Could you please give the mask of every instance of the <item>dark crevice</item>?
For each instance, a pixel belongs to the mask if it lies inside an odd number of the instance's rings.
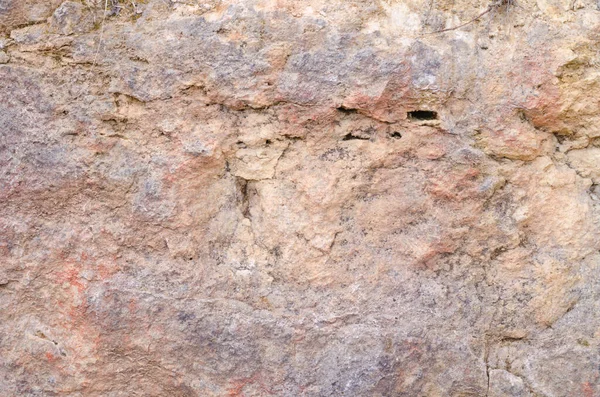
[[[526,339],[526,337],[524,336],[519,337],[513,336],[504,336],[500,338],[499,342],[505,342],[509,343],[513,342],[522,341]]]
[[[527,115],[523,109],[518,109],[517,111],[517,115],[521,121],[529,123],[531,123]]]
[[[503,253],[507,251],[509,249],[505,246],[500,246],[502,247],[495,248],[492,252],[490,256],[490,260],[494,260],[495,259]]]
[[[426,110],[414,110],[416,111],[411,111],[407,113],[408,118],[412,120],[437,120],[438,118],[438,113],[434,111]]]
[[[593,199],[600,200],[600,185],[593,183],[588,190],[588,192]]]
[[[251,219],[250,208],[250,195],[251,193],[249,185],[249,181],[245,179],[240,177],[236,177],[236,183],[237,193],[238,193],[236,198],[241,212],[244,218]]]
[[[287,134],[283,134],[282,137],[292,142],[303,141],[307,138],[300,136],[295,136]]]
[[[402,138],[402,134],[400,132],[396,131],[393,132],[388,135],[392,138],[397,139],[398,139]]]
[[[342,139],[343,141],[356,140],[369,140],[370,138],[366,136],[355,135],[351,133],[347,133]]]
[[[490,344],[489,337],[486,333],[485,339],[484,352],[484,358],[483,356],[485,367],[486,383],[487,385],[486,390],[485,397],[489,397],[490,387],[490,370],[491,370],[489,361],[490,349]]]
[[[354,114],[358,113],[358,109],[348,108],[344,106],[340,106],[340,107],[335,108],[339,111],[345,114]]]
[[[16,282],[16,280],[12,280],[0,279],[0,288],[4,288],[8,286],[11,282]]]
[[[488,397],[489,396],[490,386],[490,368],[486,360],[486,376],[487,382],[486,395],[484,396]]]
[[[555,136],[559,144],[563,144],[565,141],[569,139],[570,138],[566,135],[560,134],[555,134]]]

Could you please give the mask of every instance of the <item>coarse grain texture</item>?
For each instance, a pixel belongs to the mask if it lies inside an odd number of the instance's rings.
[[[0,396],[199,396],[375,396],[600,397],[600,12],[594,0],[521,0],[493,4],[479,0],[180,0],[94,1],[0,0]]]

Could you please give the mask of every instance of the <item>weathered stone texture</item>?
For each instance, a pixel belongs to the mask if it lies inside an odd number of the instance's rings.
[[[0,396],[600,396],[600,12],[595,1],[525,0],[514,2],[391,0],[213,0],[82,1],[0,0]],[[491,6],[490,12],[462,28],[435,33],[471,20]]]

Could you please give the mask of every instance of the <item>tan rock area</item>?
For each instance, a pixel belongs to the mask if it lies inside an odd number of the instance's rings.
[[[600,397],[600,3],[590,0],[80,0],[0,0],[0,396],[8,396],[247,396],[461,396]]]

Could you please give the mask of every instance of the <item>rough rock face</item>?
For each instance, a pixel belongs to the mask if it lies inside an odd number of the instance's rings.
[[[493,3],[477,0],[201,0],[96,1],[0,0],[0,396],[600,396],[600,10],[592,0],[523,0]],[[487,10],[480,19],[454,30]]]

